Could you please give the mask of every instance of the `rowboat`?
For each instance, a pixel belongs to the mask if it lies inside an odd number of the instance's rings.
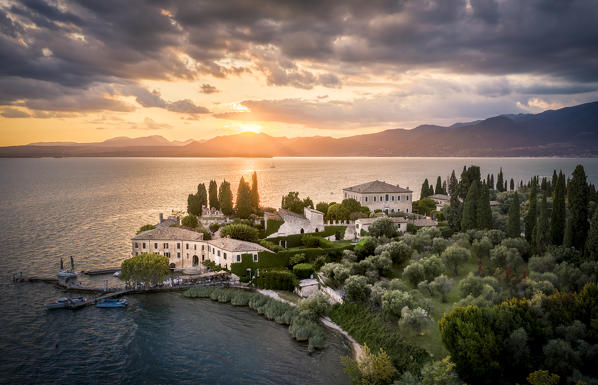
[[[45,304],[45,307],[48,309],[75,308],[84,303],[85,299],[82,297],[76,297],[72,298],[62,297],[57,300],[53,303]]]
[[[63,278],[76,278],[78,274],[74,271],[74,261],[72,256],[70,257],[71,263],[71,269],[65,269],[64,267],[63,260],[61,257],[60,262],[60,270],[57,275],[58,277]]]

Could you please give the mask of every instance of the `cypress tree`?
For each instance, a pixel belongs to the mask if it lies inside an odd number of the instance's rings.
[[[528,212],[524,224],[525,237],[528,242],[532,242],[532,237],[537,220],[537,199],[536,184],[532,183],[530,191],[529,199]]]
[[[201,215],[201,205],[198,204],[198,202],[196,194],[189,194],[188,197],[187,213],[192,214],[197,216]]]
[[[556,171],[556,169],[553,169],[552,182],[551,187],[554,189],[556,186],[558,181],[558,177]]]
[[[487,174],[486,181],[486,185],[489,186],[490,184],[490,174]]]
[[[502,166],[497,176],[496,188],[499,192],[503,192],[504,191],[503,186],[504,186],[503,175]]]
[[[482,185],[477,206],[477,228],[482,229],[492,229],[492,213],[490,205],[489,189],[486,184],[482,184]]]
[[[206,188],[204,183],[202,183],[198,185],[198,189],[196,194],[198,202],[200,208],[200,210],[202,206],[207,206],[207,195]],[[199,216],[200,214],[201,216],[201,210],[200,212]]]
[[[565,181],[564,176],[561,171],[557,178],[553,194],[553,204],[551,216],[551,242],[555,245],[562,245],[564,236],[566,215],[565,200]]]
[[[446,180],[444,180],[442,186],[443,194],[448,194],[448,191],[447,184]]]
[[[241,177],[238,188],[235,208],[237,216],[242,219],[248,219],[252,211],[251,202],[251,190],[248,183],[244,179],[244,177]]]
[[[453,170],[449,179],[448,190],[448,194],[452,196],[454,195],[458,195],[458,181],[455,175],[455,171]]]
[[[220,207],[218,196],[218,188],[217,184],[215,180],[211,180],[209,184],[209,189],[208,187],[209,195],[209,203],[211,208],[219,209]]]
[[[254,170],[254,172],[252,175],[251,197],[251,204],[253,212],[257,214],[257,213],[259,209],[259,194],[258,185],[257,174]]]
[[[510,189],[511,191],[515,190],[515,187],[513,178],[511,178],[510,181]]]
[[[429,196],[429,183],[427,178],[426,178],[421,187],[420,199],[427,198],[425,197]]]
[[[224,215],[229,215],[229,216],[233,214],[233,197],[231,188],[230,183],[225,180],[221,183],[218,191],[220,209]]]
[[[598,261],[598,209],[596,209],[592,218],[585,246],[584,255],[585,259],[588,260]]]
[[[521,232],[520,219],[520,212],[519,197],[517,192],[515,192],[510,206],[508,212],[507,236],[513,238],[520,237]]]
[[[443,191],[441,178],[439,175],[437,178],[435,189],[435,193],[438,194],[447,194]]]
[[[467,194],[466,198],[464,202],[462,215],[461,220],[461,230],[464,231],[477,228],[477,208],[480,197],[479,185],[477,181],[474,181],[471,185]]]
[[[550,235],[549,237],[550,228],[548,216],[547,203],[546,193],[544,193],[541,200],[539,210],[537,222],[534,231],[532,238],[532,246],[534,250],[537,255],[543,255],[547,248],[550,242]]]
[[[575,247],[578,251],[583,251],[585,246],[588,230],[588,186],[586,180],[586,175],[582,165],[577,165],[573,173],[573,177],[570,182],[568,188],[568,198],[570,217],[567,223],[566,236],[567,242],[566,246],[571,247]]]
[[[541,183],[541,189],[544,193],[548,193],[548,187],[547,178],[545,177],[543,177]]]

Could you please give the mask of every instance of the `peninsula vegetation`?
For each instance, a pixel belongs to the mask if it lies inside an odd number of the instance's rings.
[[[570,176],[555,170],[552,177],[534,177],[526,181],[516,181],[502,174],[482,176],[478,166],[464,167],[458,177],[454,171],[447,180],[423,181],[421,198],[413,203],[413,214],[397,213],[387,215],[371,212],[353,199],[317,203],[292,191],[281,199],[282,208],[300,214],[305,207],[313,207],[325,214],[326,220],[341,220],[343,224],[326,226],[322,232],[267,238],[280,223],[265,227],[260,215],[273,209],[260,207],[256,176],[251,186],[241,178],[234,206],[228,182],[223,182],[211,198],[201,185],[197,193],[189,196],[189,216],[199,214],[198,207],[215,204],[230,208],[234,222],[220,228],[220,235],[259,243],[269,250],[260,252],[256,262],[251,254],[242,255],[241,262],[231,264],[230,271],[252,286],[282,292],[295,290],[300,280],[312,276],[344,298],[342,302],[329,307],[305,300],[292,312],[286,307],[266,314],[265,307],[257,311],[294,328],[301,307],[317,308],[309,328],[321,327],[315,320],[327,315],[367,349],[359,362],[350,357],[343,359],[347,372],[355,384],[537,384],[598,384],[598,293],[598,196],[595,186],[588,183],[584,168],[579,164]],[[429,215],[438,221],[437,226],[419,227],[410,222],[405,233],[398,232],[392,216]],[[377,218],[357,241],[343,239],[348,222],[363,217]],[[220,299],[218,292],[199,289],[187,295]],[[318,333],[314,330],[310,350],[323,346]],[[223,295],[221,302],[233,302],[236,293]],[[439,194],[446,196],[446,204],[439,205],[435,200]],[[216,191],[214,181],[209,190]]]

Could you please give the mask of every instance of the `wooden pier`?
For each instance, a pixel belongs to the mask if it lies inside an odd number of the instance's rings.
[[[93,270],[83,271],[80,273],[87,275],[96,275],[113,274],[116,272],[121,270],[121,267],[112,267],[110,268],[106,268]]]

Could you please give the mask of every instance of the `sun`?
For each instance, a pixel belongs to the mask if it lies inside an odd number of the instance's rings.
[[[240,133],[260,133],[261,131],[261,126],[256,124],[242,124],[239,129]]]

